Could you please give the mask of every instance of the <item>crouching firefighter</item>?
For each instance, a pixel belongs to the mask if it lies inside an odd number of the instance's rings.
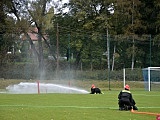
[[[134,110],[138,110],[138,108],[134,105],[136,104],[134,100],[130,91],[130,89],[129,85],[127,85],[123,88],[125,89],[121,91],[118,96],[119,101],[118,102],[119,106],[119,110],[129,110],[133,109]]]
[[[94,84],[92,84],[91,89],[90,95],[91,94],[103,94],[103,92],[99,89],[101,88],[96,88]]]

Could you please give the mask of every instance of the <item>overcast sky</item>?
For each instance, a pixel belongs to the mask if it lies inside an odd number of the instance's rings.
[[[62,0],[62,3],[60,4],[68,3],[70,1],[68,0]],[[66,9],[62,11],[66,12],[69,11],[67,10],[69,9]],[[59,0],[54,0],[56,2]],[[60,5],[60,7],[61,7],[61,6]]]

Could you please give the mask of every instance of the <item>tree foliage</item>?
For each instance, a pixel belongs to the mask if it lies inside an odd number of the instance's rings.
[[[1,7],[0,18],[1,48],[6,54],[8,46],[12,46],[13,42],[7,42],[9,43],[7,47],[4,47],[5,38],[3,39],[4,34],[16,32],[17,35],[19,35],[23,32],[29,37],[27,33],[30,27],[34,25],[38,29],[37,33],[38,37],[38,50],[34,45],[32,40],[30,38],[29,40],[31,47],[34,51],[38,58],[39,62],[39,68],[43,71],[44,67],[44,50],[49,52],[45,52],[45,54],[53,56],[56,61],[56,55],[58,54],[56,50],[57,40],[59,40],[59,48],[60,56],[66,56],[70,58],[72,53],[75,60],[76,67],[78,68],[82,62],[86,62],[92,67],[95,62],[100,64],[104,59],[106,63],[106,57],[103,53],[107,53],[107,37],[109,37],[110,43],[110,51],[111,61],[115,62],[115,68],[118,69],[125,67],[130,67],[134,65],[135,67],[159,66],[159,53],[156,53],[159,51],[160,27],[160,4],[159,0],[86,0],[69,0],[69,3],[65,3],[61,6],[57,6],[61,4],[55,3],[51,0],[35,0],[31,1],[25,0],[16,0],[6,1],[2,0],[0,3]],[[68,8],[70,10],[64,13],[63,9]],[[59,8],[55,14],[54,8]],[[46,34],[49,39],[48,41],[45,37]],[[107,36],[107,29],[109,32],[109,36]],[[59,0],[59,3],[63,2]]]

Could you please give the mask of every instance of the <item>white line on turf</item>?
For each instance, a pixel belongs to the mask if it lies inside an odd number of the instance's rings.
[[[79,106],[40,106],[36,105],[38,106],[33,105],[35,106],[31,105],[0,105],[0,107],[23,107],[38,108],[75,108],[90,109],[118,109],[118,107],[107,106],[105,107],[93,107]],[[140,110],[140,108],[143,109],[147,108],[148,109],[154,109],[152,108],[156,109],[154,108],[159,109],[160,107],[160,106],[158,107],[153,107],[155,106],[151,107],[138,107]]]
[[[140,96],[138,95],[143,96],[160,96],[160,95],[153,95],[141,94],[134,94],[134,96]]]

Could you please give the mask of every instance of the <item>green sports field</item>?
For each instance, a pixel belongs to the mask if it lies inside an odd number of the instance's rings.
[[[104,94],[3,94],[5,93],[0,94],[0,120],[94,120],[148,120],[156,120],[156,116],[149,115],[143,114],[136,114],[129,111],[119,111],[118,108],[117,100],[117,96],[119,93],[119,91],[104,91]],[[139,108],[138,112],[143,112],[160,113],[160,92],[134,91],[132,91],[133,96],[137,104],[138,109]]]

